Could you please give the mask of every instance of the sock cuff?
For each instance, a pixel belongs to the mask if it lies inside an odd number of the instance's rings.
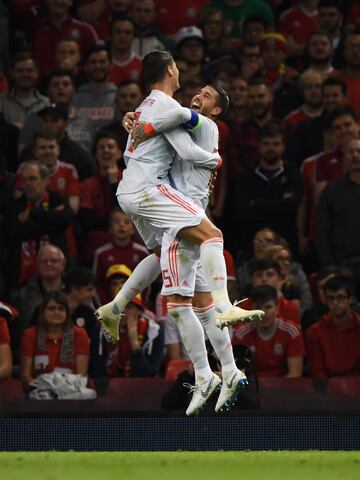
[[[215,307],[214,303],[213,303],[209,305],[208,306],[199,308],[200,307],[193,307],[194,312],[198,315],[205,314],[214,309]]]
[[[221,244],[223,247],[224,242],[222,237],[216,237],[212,238],[203,242],[202,241],[201,247],[207,246],[210,245],[215,245]]]
[[[190,303],[169,303],[169,301],[167,304],[167,308],[168,312],[177,310],[178,309],[190,309],[192,308],[192,304]]]

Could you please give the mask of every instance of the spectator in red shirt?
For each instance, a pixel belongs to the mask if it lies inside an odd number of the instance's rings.
[[[276,289],[267,284],[256,288],[253,292],[253,298],[256,308],[261,308],[265,313],[264,317],[255,323],[241,325],[236,331],[233,338],[233,344],[242,343],[248,346],[254,354],[255,358],[255,371],[259,377],[277,377],[298,378],[302,376],[303,368],[303,358],[305,353],[302,335],[298,327],[290,321],[283,320],[279,315],[279,309]]]
[[[93,271],[97,282],[100,299],[102,304],[109,302],[113,297],[108,297],[106,275],[107,270],[114,264],[127,264],[132,271],[139,262],[143,260],[148,254],[147,248],[134,241],[135,228],[130,218],[117,207],[110,214],[109,225],[110,237],[110,241],[102,245],[95,250],[94,256]]]
[[[310,69],[307,69],[299,76],[299,89],[303,98],[303,102],[301,106],[291,112],[285,117],[285,121],[291,132],[294,131],[300,122],[309,118],[317,117],[321,114],[323,109],[322,86],[323,78],[320,73]]]
[[[357,2],[353,2],[353,4],[350,9],[350,10],[347,15],[346,24],[347,25],[352,25],[356,28],[360,28],[360,6]]]
[[[35,9],[31,9],[28,5],[22,7],[21,0],[17,0],[13,3],[16,16],[21,25],[27,33],[32,46],[33,51],[39,67],[40,76],[42,77],[48,74],[52,69],[56,68],[56,62],[55,53],[58,42],[65,37],[75,37],[80,44],[82,55],[92,46],[96,44],[99,40],[95,31],[89,24],[80,21],[71,16],[70,11],[74,0],[45,0],[45,16],[41,15]]]
[[[10,336],[9,331],[6,320],[0,313],[0,379],[6,378],[10,377],[11,373],[12,363],[12,358],[10,346]]]
[[[348,278],[341,276],[334,276],[323,286],[325,297],[325,301],[330,311],[323,316],[319,322],[311,326],[306,332],[306,339],[307,357],[311,377],[318,379],[325,379],[329,377],[345,375],[360,375],[360,317],[350,306],[352,290],[352,285]]]
[[[85,329],[72,326],[68,302],[65,294],[57,291],[46,294],[39,315],[38,325],[25,330],[21,341],[20,354],[21,361],[20,370],[21,379],[27,387],[39,374],[56,371],[81,374],[86,377],[89,363],[89,339]]]
[[[155,0],[157,14],[156,23],[160,30],[166,35],[173,37],[175,37],[179,29],[182,27],[190,26],[196,24],[199,15],[202,10],[209,2],[208,0],[197,0],[195,3],[194,0]]]
[[[135,26],[133,21],[129,17],[119,18],[113,20],[111,27],[110,49],[111,55],[111,66],[109,76],[110,81],[118,85],[126,80],[140,81],[142,67],[142,63],[141,59],[132,49],[135,36]]]
[[[98,167],[98,173],[80,183],[80,202],[79,219],[83,232],[83,243],[84,247],[82,252],[83,260],[90,265],[93,260],[93,256],[96,249],[108,241],[110,237],[108,226],[110,212],[117,204],[115,195],[118,183],[122,176],[122,170],[119,163],[122,158],[122,152],[118,137],[110,132],[103,131],[98,134],[94,144],[94,152]]]

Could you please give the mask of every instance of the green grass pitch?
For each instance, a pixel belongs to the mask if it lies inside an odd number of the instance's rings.
[[[246,480],[270,479],[283,480],[330,480],[334,479],[345,480],[358,480],[360,476],[360,452],[319,452],[315,451],[297,452],[282,451],[252,452],[219,452],[50,452],[29,453],[25,452],[0,452],[0,470],[1,480],[101,480],[105,479],[144,480],[213,480],[241,479]]]

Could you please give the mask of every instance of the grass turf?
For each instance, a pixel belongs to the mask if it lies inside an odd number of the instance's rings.
[[[285,480],[323,479],[356,480],[360,477],[360,452],[319,452],[315,451],[297,452],[282,451],[276,452],[224,452],[51,452],[0,452],[0,470],[2,479],[11,480],[97,480],[108,479],[144,480],[148,479],[165,480],[213,480],[225,480],[229,478],[248,480],[268,479]]]

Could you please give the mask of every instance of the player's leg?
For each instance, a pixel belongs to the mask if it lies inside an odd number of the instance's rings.
[[[192,248],[187,248],[177,240],[173,240],[164,233],[162,245],[161,264],[163,279],[162,295],[166,296],[168,300],[167,307],[168,313],[175,322],[180,332],[184,346],[194,367],[195,375],[195,384],[191,401],[186,413],[190,415],[197,414],[205,404],[221,381],[217,375],[213,374],[208,362],[204,331],[200,322],[193,310],[191,300],[194,290],[196,270],[196,259]]]
[[[242,371],[238,369],[235,362],[228,327],[221,330],[216,326],[215,319],[215,311],[212,294],[201,287],[205,284],[199,280],[197,275],[196,288],[193,300],[193,309],[200,321],[212,346],[220,361],[222,373],[222,384],[220,392],[215,408],[215,412],[226,410],[230,410],[234,404],[240,392],[248,382],[246,376]]]

